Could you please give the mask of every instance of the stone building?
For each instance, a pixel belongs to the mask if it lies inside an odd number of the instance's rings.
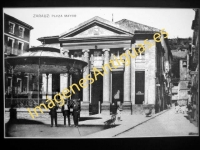
[[[9,15],[4,13],[4,39],[4,57],[10,57],[19,55],[25,52],[30,46],[30,33],[33,28],[33,27],[22,21]],[[5,64],[5,94],[8,99],[19,93],[26,91],[27,92],[28,91],[27,79],[23,73],[21,74],[15,74],[14,76],[13,71],[11,67],[10,69],[8,64]],[[11,100],[6,100],[9,101]],[[7,107],[7,102],[6,105]]]
[[[172,54],[174,59],[174,63],[175,63],[173,67],[174,67],[173,70],[178,70],[177,73],[175,71],[174,75],[175,73],[173,80],[173,85],[174,85],[172,89],[173,91],[172,101],[174,102],[177,101],[181,104],[179,105],[186,105],[188,101],[188,90],[189,90],[187,86],[189,82],[191,79],[190,75],[188,74],[189,72],[189,56],[188,51],[189,45],[187,49],[172,50]],[[178,72],[178,76],[176,75]]]
[[[161,42],[155,42],[153,38],[153,34],[160,32],[160,30],[155,28],[124,19],[114,23],[99,17],[94,17],[57,36],[41,37],[37,39],[42,42],[43,46],[59,48],[66,57],[83,60],[87,62],[88,66],[84,68],[84,73],[79,76],[67,74],[51,74],[47,77],[44,73],[42,79],[44,87],[44,92],[52,93],[55,91],[61,91],[65,88],[73,84],[78,84],[80,78],[91,78],[85,82],[87,86],[84,88],[73,86],[77,93],[70,98],[78,96],[81,100],[81,113],[94,114],[102,113],[103,114],[110,114],[110,106],[112,103],[116,103],[123,107],[123,113],[134,114],[143,112],[143,106],[157,108],[157,112],[166,108],[167,100],[170,104],[171,88],[170,84],[171,68],[172,55],[168,45],[167,39],[163,37],[167,35],[162,35]],[[142,53],[139,52],[140,45],[144,47],[145,51]],[[50,88],[46,91],[46,83]],[[131,55],[136,56],[134,59]],[[146,38],[149,40],[145,42]]]
[[[24,22],[13,17],[4,13],[4,54],[11,55],[18,55],[24,53],[24,51],[30,47],[30,33],[33,28],[33,27]]]
[[[192,27],[190,27],[194,30],[193,34],[192,43],[189,49],[189,75],[191,75],[191,82],[189,82],[188,87],[190,90],[190,92],[192,99],[191,99],[193,104],[197,104],[196,105],[195,117],[197,122],[197,127],[199,124],[199,38],[200,32],[199,28],[200,24],[200,10],[198,9],[194,9],[195,13],[195,17],[192,23]]]

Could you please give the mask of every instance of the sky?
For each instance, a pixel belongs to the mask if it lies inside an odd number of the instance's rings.
[[[194,20],[195,13],[193,9],[180,9],[172,8],[174,9],[166,8],[118,8],[110,7],[112,8],[95,7],[91,8],[83,7],[85,8],[67,7],[63,8],[59,7],[60,8],[53,7],[49,8],[45,8],[39,7],[41,8],[3,8],[4,13],[12,16],[30,25],[34,28],[31,32],[30,42],[30,46],[38,46],[42,44],[37,39],[41,37],[48,36],[54,36],[59,35],[78,25],[83,22],[92,18],[98,16],[107,20],[112,21],[112,13],[114,22],[118,21],[122,19],[126,19],[146,25],[160,29],[164,29],[168,32],[169,38],[185,38],[192,37],[193,32],[192,28],[191,30],[192,20]],[[49,17],[36,17],[36,15],[45,16]],[[64,15],[68,15],[68,17],[64,17]],[[69,15],[73,15],[70,18]]]

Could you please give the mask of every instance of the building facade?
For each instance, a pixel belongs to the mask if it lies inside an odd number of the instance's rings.
[[[11,16],[10,15],[4,14],[4,53],[8,55],[18,55],[24,53],[24,51],[30,47],[30,33],[33,28],[33,27]]]
[[[190,88],[191,100],[194,105],[196,105],[195,116],[194,115],[196,122],[197,120],[197,127],[199,124],[199,38],[200,32],[199,28],[200,24],[200,10],[198,9],[194,9],[195,13],[195,17],[192,23],[192,27],[190,27],[194,30],[193,34],[192,43],[189,50],[189,75],[191,75],[191,82],[189,82],[188,86],[189,90]]]
[[[180,105],[187,105],[188,103],[189,96],[188,93],[189,89],[187,86],[191,79],[191,77],[189,74],[189,48],[192,41],[192,38],[188,37],[190,38],[180,38],[170,39],[170,44],[173,57],[172,70],[173,74],[172,83],[173,83],[172,94],[173,94],[172,99],[173,103],[175,103],[177,100]]]
[[[4,39],[4,57],[8,57],[17,56],[25,52],[30,46],[30,33],[33,28],[33,27],[22,21],[18,19],[4,13]],[[10,68],[8,64],[5,64],[5,97],[9,99],[5,100],[9,102],[5,104],[11,103],[10,102],[10,98],[17,97],[17,93],[26,92],[28,91],[28,83],[26,82],[27,80],[25,76],[25,74],[13,74],[13,72],[12,68]]]
[[[188,101],[188,94],[189,88],[187,86],[191,79],[190,75],[188,74],[189,72],[189,56],[188,52],[189,46],[185,49],[173,50],[172,52],[174,60],[174,69],[172,70],[177,70],[177,72],[174,72],[173,85],[173,89],[172,87],[173,92],[172,101],[174,102],[179,101],[177,102],[181,105],[187,105]],[[179,74],[178,76],[176,75],[177,73]]]
[[[79,76],[67,74],[61,74],[57,75],[51,74],[48,75],[42,74],[42,81],[44,86],[43,91],[48,93],[50,97],[55,90],[60,92],[67,87],[78,82],[80,78],[85,78],[89,76],[91,79],[85,82],[90,86],[76,90],[75,98],[77,95],[81,100],[81,113],[85,113],[96,114],[100,113],[105,114],[110,114],[110,105],[116,103],[123,107],[123,112],[129,114],[142,113],[144,106],[152,107],[154,111],[158,112],[166,108],[166,104],[171,102],[171,67],[172,55],[167,40],[162,35],[161,42],[155,42],[153,36],[156,32],[160,32],[160,30],[125,19],[119,21],[114,23],[99,17],[94,17],[63,33],[57,36],[42,37],[37,40],[42,42],[43,46],[59,48],[66,57],[83,60],[87,62],[88,66],[84,68],[84,73]],[[146,50],[142,53],[138,52],[138,45],[142,45]],[[98,77],[96,74],[94,68],[98,69]],[[135,51],[137,54],[134,59],[130,54],[135,55]],[[47,92],[46,83],[50,87]],[[95,81],[92,84],[91,82],[92,78]],[[149,43],[143,42],[147,39]],[[43,96],[43,100],[47,97]],[[149,45],[151,42],[151,48]]]

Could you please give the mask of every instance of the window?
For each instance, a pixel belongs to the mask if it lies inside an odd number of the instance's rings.
[[[24,31],[25,29],[24,28],[19,26],[19,37],[22,37],[23,39],[24,35]]]
[[[17,82],[18,86],[17,87],[18,93],[22,92],[22,80],[19,78],[17,78]]]
[[[102,53],[101,50],[95,50],[94,53],[94,57],[102,57]]]
[[[82,55],[82,53],[80,52],[74,52],[74,57],[81,57]]]
[[[12,78],[9,78],[8,76],[8,86],[11,87],[12,85]]]
[[[9,33],[15,34],[14,33],[15,24],[10,22],[9,23]]]
[[[80,59],[79,58],[81,59],[82,57],[82,51],[81,50],[77,50],[73,52],[72,53],[74,58]]]
[[[18,41],[18,46],[19,54],[22,54],[23,53],[23,49],[24,43],[19,41]]]
[[[102,60],[102,51],[100,50],[94,50],[94,60]]]
[[[111,54],[113,58],[114,56],[119,59],[121,54],[125,53],[124,52],[124,51],[117,49],[113,49],[112,51],[111,49]]]
[[[8,38],[8,46],[10,50],[11,51],[6,53],[12,53],[13,54],[14,41],[15,40],[9,37]]]
[[[10,77],[8,77],[8,90],[7,88],[8,94],[12,93],[12,78]]]
[[[136,53],[137,51],[138,57],[137,55],[136,59],[145,59],[145,51],[141,46],[141,49],[139,45],[138,47],[135,48]],[[144,48],[144,45],[143,46]]]

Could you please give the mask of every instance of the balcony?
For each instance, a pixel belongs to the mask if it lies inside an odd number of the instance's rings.
[[[5,47],[5,51],[4,52],[8,55],[18,55],[22,54],[22,50],[17,49],[15,48],[9,47]]]

